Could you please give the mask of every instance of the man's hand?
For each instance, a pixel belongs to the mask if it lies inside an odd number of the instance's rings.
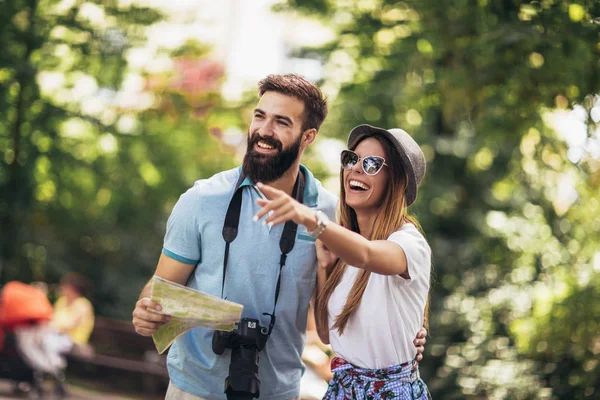
[[[417,354],[415,358],[416,361],[419,362],[423,359],[424,347],[426,342],[427,330],[423,327],[417,334],[417,335],[413,342],[415,345],[417,350]]]
[[[262,183],[257,183],[257,187],[266,195],[267,199],[258,199],[257,204],[263,208],[253,217],[255,222],[267,215],[269,216],[262,223],[272,226],[290,221],[306,226],[310,230],[315,229],[317,224],[314,212],[308,207],[300,203],[284,192]],[[309,227],[307,224],[313,224]]]
[[[133,317],[132,322],[137,333],[144,336],[151,336],[160,326],[165,324],[170,320],[170,316],[147,311],[148,308],[159,311],[163,308],[159,304],[146,297],[145,297],[138,300],[132,314]]]
[[[137,302],[132,314],[133,317],[132,321],[137,333],[144,336],[151,336],[160,326],[165,324],[170,320],[169,316],[156,313],[146,310],[150,309],[158,311],[162,310],[161,305],[151,300],[151,279],[141,291],[140,298]],[[194,269],[196,265],[182,263],[164,254],[161,254],[156,270],[155,275],[172,282],[185,285]]]

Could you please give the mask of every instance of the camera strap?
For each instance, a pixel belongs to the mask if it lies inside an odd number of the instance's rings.
[[[223,237],[226,242],[223,265],[222,292],[221,297],[223,298],[230,244],[237,238],[243,193],[243,187],[240,186],[246,177],[242,172],[236,184],[234,193],[228,207],[222,232]],[[281,272],[286,262],[287,255],[294,247],[297,229],[297,224],[292,221],[287,221],[284,226],[280,241],[280,248],[281,252],[279,273],[276,287],[274,305],[272,314],[262,313],[271,317],[269,325],[268,334],[270,336],[276,320],[275,313],[276,306],[279,296],[281,280]],[[305,179],[303,173],[299,171],[293,190],[292,195],[299,203],[303,203]]]

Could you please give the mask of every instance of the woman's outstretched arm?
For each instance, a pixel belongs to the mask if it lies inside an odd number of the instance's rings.
[[[331,221],[319,237],[329,250],[335,254],[349,265],[383,275],[403,275],[407,273],[407,258],[401,246],[388,240],[369,240],[362,236]],[[264,184],[258,184],[259,189],[264,192],[268,200],[260,199],[256,202],[263,208],[255,217],[256,222],[270,212],[273,212],[262,222],[273,226],[291,220],[297,223],[306,226],[308,230],[313,230],[318,226],[314,210],[298,202],[284,192]]]

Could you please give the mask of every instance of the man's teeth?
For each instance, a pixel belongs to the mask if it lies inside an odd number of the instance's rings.
[[[353,180],[352,179],[349,183],[349,184],[352,189],[356,189],[356,188],[364,190],[368,190],[369,188],[368,186],[361,182]]]
[[[257,142],[258,146],[264,149],[269,149],[269,150],[274,148],[274,147],[267,144],[261,141]]]

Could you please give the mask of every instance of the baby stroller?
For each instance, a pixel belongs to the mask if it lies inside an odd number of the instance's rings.
[[[71,345],[69,340],[60,336],[49,324],[53,312],[52,307],[43,291],[35,287],[18,282],[8,282],[0,293],[0,377],[14,381],[15,391],[19,392],[25,388],[29,389],[29,395],[34,398],[43,399],[46,395],[43,384],[45,374],[53,377],[55,382],[55,398],[63,398],[65,394],[63,383],[66,364],[62,354],[70,349]]]

